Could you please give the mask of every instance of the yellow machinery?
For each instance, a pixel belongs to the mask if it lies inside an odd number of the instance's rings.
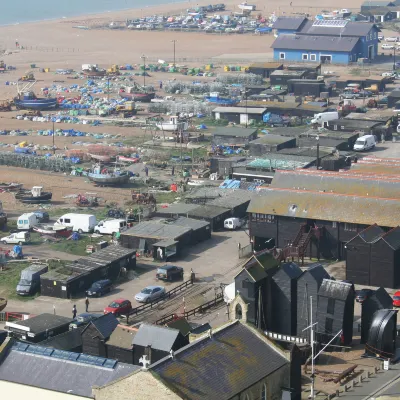
[[[117,65],[112,65],[108,70],[107,68],[107,73],[110,74],[119,75],[120,71],[119,70],[119,66]]]
[[[20,79],[20,81],[34,81],[35,79],[34,75],[32,71],[27,71],[24,76],[23,75]]]

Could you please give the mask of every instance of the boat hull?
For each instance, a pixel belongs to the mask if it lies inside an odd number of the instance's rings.
[[[139,92],[129,93],[124,92],[120,92],[120,96],[121,98],[139,102],[149,102],[153,99],[155,98],[155,92],[143,93]]]
[[[95,160],[103,162],[110,162],[112,159],[112,157],[108,155],[103,155],[89,154],[90,157]]]
[[[118,159],[119,162],[132,163],[138,163],[140,159],[138,158],[127,157],[123,156],[119,156]]]
[[[88,179],[93,182],[99,185],[106,186],[122,185],[128,182],[130,178],[128,174],[117,175],[103,174],[99,174],[89,173],[88,175]]]
[[[102,77],[106,75],[106,71],[82,71],[82,74],[87,77]]]
[[[45,192],[38,196],[32,196],[32,194],[28,193],[17,193],[15,194],[15,198],[23,203],[36,204],[47,202],[51,201],[52,197],[52,193],[50,192]]]
[[[58,106],[57,99],[53,98],[48,99],[46,98],[42,98],[27,100],[21,100],[17,98],[15,100],[14,98],[14,103],[17,109],[43,110],[49,110],[54,109]]]
[[[73,232],[72,228],[62,227],[59,228],[61,229],[54,229],[53,227],[45,226],[34,226],[32,230],[42,235],[52,236],[55,237],[69,237],[72,233]]]

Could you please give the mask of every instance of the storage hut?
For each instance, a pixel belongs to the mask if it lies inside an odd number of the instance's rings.
[[[271,296],[274,303],[272,310],[271,330],[274,332],[289,335],[296,335],[297,311],[297,281],[302,272],[298,265],[292,262],[293,263],[283,263],[272,277],[271,286],[272,294]]]
[[[302,70],[299,71],[295,70],[291,71],[287,70],[276,70],[270,74],[270,82],[272,86],[286,86],[288,85],[288,81],[294,79],[305,79],[306,73],[306,71]]]
[[[348,242],[346,244],[346,279],[351,281],[356,284],[371,286],[372,249],[373,244],[385,233],[383,229],[376,225],[372,225],[360,232]]]
[[[247,208],[250,202],[252,196],[252,192],[245,190],[240,189],[236,190],[228,191],[227,196],[222,196],[217,198],[207,203],[211,206],[220,207],[230,210],[230,217],[243,218],[247,216]]]
[[[264,78],[269,78],[271,73],[276,70],[282,70],[283,68],[283,64],[278,62],[258,62],[251,64],[249,67],[249,72],[255,74],[260,75]]]
[[[330,88],[327,88],[323,80],[309,79],[290,79],[287,83],[288,86],[287,89],[289,93],[293,93],[296,96],[311,96],[320,97],[321,92],[331,92]]]
[[[292,148],[296,147],[296,138],[279,136],[280,135],[267,134],[249,143],[249,148],[250,156],[261,156],[267,153],[272,152],[276,152],[285,148]]]
[[[368,338],[369,331],[373,317],[376,311],[384,309],[390,309],[393,305],[393,301],[391,297],[383,287],[382,287],[374,291],[372,295],[367,297],[361,304],[361,338],[360,343],[366,343]]]
[[[253,140],[257,139],[257,129],[252,128],[230,127],[225,127],[223,128],[216,128],[213,133],[212,143],[215,145],[232,146],[242,146],[246,145]],[[229,107],[219,107],[228,112],[224,109],[229,109],[233,108],[235,113],[239,112],[241,108]]]
[[[156,217],[171,218],[176,218],[179,216],[189,216],[189,213],[194,209],[198,207],[198,206],[194,204],[177,203],[173,203],[166,206],[158,207],[157,208],[154,214]]]
[[[224,177],[229,176],[232,172],[232,167],[237,163],[238,163],[242,162],[246,160],[246,158],[242,156],[233,156],[231,157],[212,157],[210,161],[210,172],[212,173],[216,173],[220,176]]]
[[[109,338],[106,343],[107,357],[118,360],[118,361],[130,364],[134,364],[134,353],[132,341],[138,330],[138,327],[130,327],[122,325],[118,325],[111,334]]]
[[[387,96],[388,100],[388,108],[393,108],[398,101],[400,101],[400,90],[394,90]]]
[[[317,314],[317,298],[319,289],[324,279],[330,279],[329,275],[321,264],[315,264],[308,269],[298,278],[297,289],[297,337],[309,338],[309,331],[304,331],[310,324],[311,319],[310,306],[310,296],[312,296],[313,312],[312,318],[314,323],[316,322]]]
[[[140,365],[140,359],[144,355],[146,355],[152,364],[167,356],[169,356],[171,351],[176,351],[190,343],[188,336],[184,337],[179,330],[166,327],[162,327],[157,325],[141,324],[139,329],[133,338],[134,356],[134,365]]]
[[[82,331],[82,349],[83,353],[91,355],[96,356],[106,357],[106,347],[105,343],[110,337],[115,328],[118,326],[118,321],[112,313],[108,313],[100,317],[95,320],[90,322]]]
[[[217,231],[223,228],[225,219],[231,217],[231,211],[226,208],[208,204],[204,205],[201,205],[191,211],[190,217],[201,220],[207,221],[212,231]]]
[[[227,120],[234,123],[243,125],[250,122],[250,120],[254,120],[257,122],[262,122],[264,114],[267,112],[267,109],[263,107],[254,108],[248,107],[222,107],[217,107],[211,111],[213,115],[216,120],[223,119]],[[240,136],[237,139],[237,143],[225,143],[231,145],[242,145],[247,143],[245,141],[246,137]],[[225,129],[232,130],[238,129],[238,128],[224,128]],[[249,141],[255,139],[256,137],[248,139]],[[223,143],[216,143],[219,144],[225,144]],[[222,130],[223,128],[217,128]]]
[[[328,343],[342,329],[341,340],[342,345],[350,345],[352,341],[353,331],[354,306],[355,294],[353,284],[345,282],[324,279],[319,289],[318,294],[316,328],[320,343]]]
[[[79,353],[83,352],[82,351],[82,339],[81,335],[82,329],[78,328],[79,329],[73,329],[55,336],[49,338],[45,340],[38,343],[38,345],[49,348]]]
[[[9,331],[11,336],[19,340],[35,343],[40,342],[48,338],[65,332],[69,330],[69,325],[73,319],[57,315],[46,313],[41,314],[22,321],[6,322],[6,326]]]
[[[397,311],[384,309],[385,310],[379,310],[374,313],[371,323],[368,336],[368,340],[365,346],[366,355],[373,357],[378,357],[386,359],[391,359],[394,357],[396,349],[397,325]]]
[[[319,75],[321,75],[321,69],[322,65],[320,62],[319,64],[313,63],[306,63],[302,62],[302,63],[295,64],[297,63],[286,65],[286,69],[289,71],[305,71],[306,73],[306,78],[309,79],[314,79]]]
[[[337,119],[333,120],[324,122],[324,128],[335,131],[340,131],[351,132],[358,131],[362,132],[366,135],[378,135],[380,131],[383,126],[383,123],[374,121],[366,121],[368,120],[362,121],[358,120],[358,121],[347,119]]]

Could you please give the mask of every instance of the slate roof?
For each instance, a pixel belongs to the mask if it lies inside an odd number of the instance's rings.
[[[357,44],[360,38],[356,37],[334,37],[312,36],[298,35],[280,34],[275,40],[271,46],[272,48],[282,50],[296,50],[319,51],[347,52],[351,52]]]
[[[132,350],[132,341],[138,330],[139,329],[133,329],[129,327],[121,325],[118,325],[111,334],[109,339],[107,341],[107,345],[128,349]]]
[[[333,36],[339,37],[341,34],[342,38],[344,37],[351,37],[358,38],[366,36],[370,31],[374,25],[373,23],[361,22],[356,22],[348,21],[344,27],[336,26],[334,27],[317,25],[313,27],[314,21],[312,20],[308,20],[299,33],[303,35],[316,35],[320,36],[323,35],[331,37]]]
[[[351,293],[353,289],[353,285],[349,283],[338,281],[327,279],[323,279],[323,280],[318,292],[318,296],[330,298],[338,300],[346,301],[348,297]]]
[[[384,288],[381,287],[374,291],[374,293],[369,297],[368,301],[370,302],[374,302],[377,306],[377,308],[389,309],[393,307],[393,300],[392,298]]]
[[[38,343],[38,345],[51,348],[68,351],[71,351],[78,348],[82,346],[82,339],[81,335],[82,329],[78,328],[79,329],[73,329],[58,335],[51,337],[44,341]]]
[[[384,240],[393,250],[397,250],[400,249],[400,227],[398,226],[388,232],[384,235],[382,236],[382,240]]]
[[[328,172],[313,170],[299,170],[295,171],[277,171],[270,187],[275,188],[297,189],[315,191],[323,191],[331,193],[350,194],[364,196],[400,199],[400,176],[398,180],[376,176],[358,176],[354,174],[349,174],[337,172]]]
[[[168,352],[173,348],[174,344],[177,339],[180,332],[179,330],[155,325],[142,324],[133,339],[132,344],[138,346],[146,347],[150,345],[152,349],[157,350]]]
[[[221,127],[214,129],[212,133],[213,135],[214,136],[226,136],[243,137],[247,137],[252,135],[257,132],[257,129],[252,128],[230,127]],[[223,110],[228,109],[232,109],[237,110],[240,108],[234,107],[219,107],[217,108],[222,108]],[[238,113],[240,112],[238,111],[234,111]]]
[[[5,357],[0,365],[0,380],[11,382],[84,397],[93,398],[92,391],[92,386],[103,386],[115,380],[125,376],[140,368],[139,366],[125,364],[114,361],[111,362],[112,368],[73,361],[87,355],[80,355],[76,353],[62,352],[65,357],[71,356],[71,359],[56,358],[52,356],[41,355],[29,352],[39,348],[45,351],[46,349],[40,346],[34,346],[30,345],[27,351],[20,351],[13,347]],[[59,352],[59,350],[47,349],[50,351]]]
[[[285,272],[291,279],[296,279],[302,274],[302,270],[301,269],[296,263],[292,262],[288,262],[280,265],[280,267],[278,271],[281,270]]]
[[[311,275],[316,281],[321,282],[325,279],[330,279],[330,277],[329,275],[322,265],[317,263],[318,264],[314,264],[307,269],[304,273],[304,274],[307,273]]]
[[[167,324],[165,325],[170,328],[179,330],[180,332],[183,336],[187,336],[191,331],[192,330],[191,326],[185,318],[180,318]]]
[[[96,329],[100,334],[103,340],[109,338],[112,333],[114,330],[118,325],[118,320],[111,312],[100,317],[95,320],[90,322],[84,329],[82,333],[90,326],[94,326]]]
[[[150,368],[167,386],[182,398],[194,400],[226,400],[232,398],[265,377],[285,366],[288,362],[281,351],[273,344],[263,340],[256,334],[255,330],[237,321],[213,333],[212,339],[208,335],[175,352],[174,359],[167,357],[154,364]]]
[[[285,30],[295,30],[297,31],[301,26],[301,25],[307,21],[307,18],[303,17],[278,17],[272,26],[272,29]]]
[[[385,231],[380,227],[375,224],[367,228],[360,232],[359,233],[358,235],[364,242],[369,243],[373,243],[383,236],[385,232]]]
[[[39,315],[29,318],[23,321],[17,321],[13,322],[13,325],[17,325],[23,327],[29,328],[29,332],[36,334],[44,332],[47,330],[51,330],[56,328],[60,326],[66,325],[74,321],[70,318],[58,315],[51,314],[47,313],[44,313]]]
[[[389,199],[341,194],[324,193],[320,192],[287,189],[267,188],[259,191],[259,195],[253,197],[246,212],[320,220],[340,222],[355,223],[365,225],[371,225],[375,224],[385,227],[395,227],[400,225],[400,199]]]

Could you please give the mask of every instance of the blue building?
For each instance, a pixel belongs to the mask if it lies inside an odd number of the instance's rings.
[[[319,20],[311,21],[306,19],[298,27],[291,30],[277,29],[277,37],[271,47],[274,49],[274,59],[281,61],[312,61],[324,63],[338,63],[347,64],[351,62],[355,62],[360,58],[366,58],[372,60],[376,57],[378,50],[378,32],[380,31],[373,23],[359,22],[355,22],[344,20]],[[278,26],[284,27],[282,20]],[[286,19],[290,20],[293,18],[289,17]]]

